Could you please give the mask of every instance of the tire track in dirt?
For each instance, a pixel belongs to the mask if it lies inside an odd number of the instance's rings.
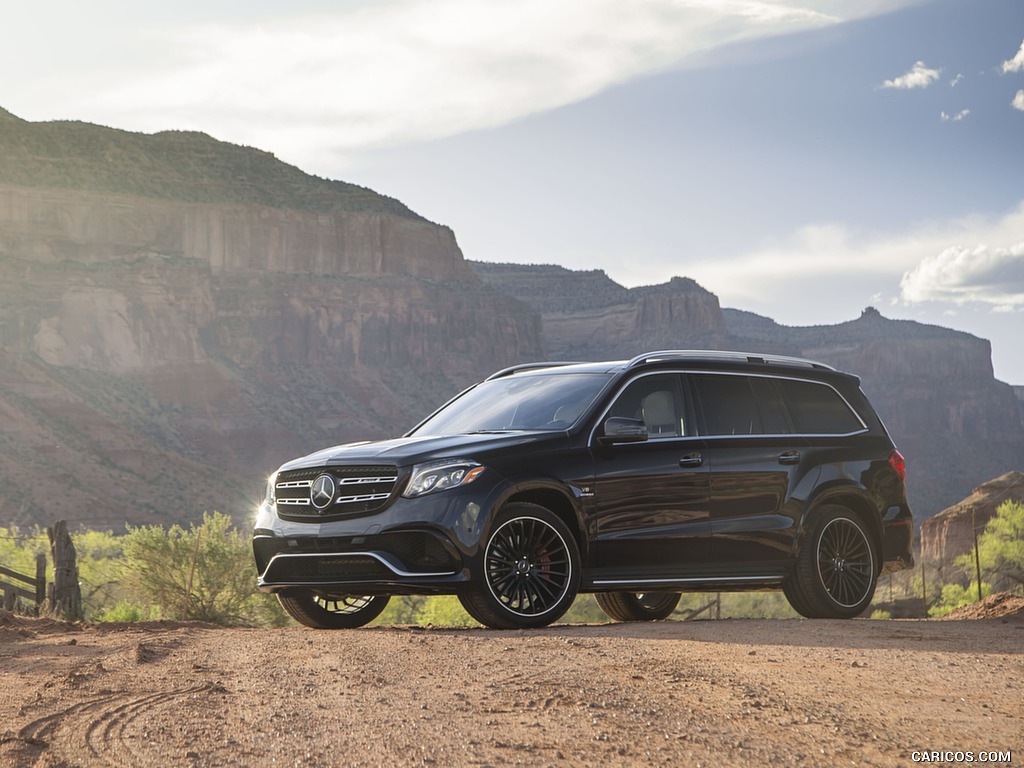
[[[135,696],[124,694],[105,695],[75,704],[63,710],[37,719],[23,727],[14,738],[8,736],[7,740],[21,745],[15,749],[16,768],[38,765],[45,752],[45,764],[75,764],[83,757],[88,757],[89,764],[118,766],[159,763],[159,747],[148,748],[148,731],[152,724],[159,728],[174,720],[173,716],[163,714],[179,705],[181,698],[223,693],[227,690],[219,684],[207,683],[186,688]]]

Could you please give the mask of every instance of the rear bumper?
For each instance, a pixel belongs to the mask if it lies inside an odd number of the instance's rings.
[[[914,535],[914,523],[912,513],[906,502],[899,505],[890,507],[882,519],[882,574],[891,573],[914,567],[913,545]]]

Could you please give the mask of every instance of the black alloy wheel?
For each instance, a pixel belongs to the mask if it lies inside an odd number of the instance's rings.
[[[877,583],[878,569],[873,545],[862,523],[856,515],[844,507],[832,505],[821,508],[817,516],[807,541],[799,553],[794,571],[784,585],[785,594],[796,611],[809,618],[850,618],[863,612],[872,599]]]
[[[671,615],[680,601],[680,594],[672,592],[649,592],[643,593],[623,592],[595,593],[596,601],[605,614],[615,620],[625,622],[662,620]]]
[[[290,616],[303,625],[319,629],[339,629],[356,628],[364,625],[376,618],[385,608],[390,600],[390,596],[358,596],[317,592],[307,589],[296,589],[278,593],[278,599],[283,608]]]
[[[471,616],[487,626],[498,629],[540,627],[548,625],[563,615],[575,598],[580,579],[580,560],[575,540],[562,520],[545,508],[533,504],[518,503],[507,506],[499,513],[486,544],[480,566],[474,574],[477,585],[474,591],[460,595],[460,601]]]

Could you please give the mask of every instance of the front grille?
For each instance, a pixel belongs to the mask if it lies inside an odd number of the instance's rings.
[[[285,471],[278,474],[275,490],[278,513],[282,519],[296,521],[319,521],[336,517],[368,514],[384,509],[394,492],[398,479],[398,472],[395,466],[382,465],[378,466],[341,466]],[[327,474],[333,479],[335,488],[334,498],[321,509],[312,502],[312,493],[314,484],[319,476]]]

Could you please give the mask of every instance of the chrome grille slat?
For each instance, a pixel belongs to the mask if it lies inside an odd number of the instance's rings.
[[[390,493],[385,493],[383,494],[373,494],[359,495],[343,497],[338,497],[333,504],[353,503],[357,502],[382,500],[387,499],[390,495]]]

